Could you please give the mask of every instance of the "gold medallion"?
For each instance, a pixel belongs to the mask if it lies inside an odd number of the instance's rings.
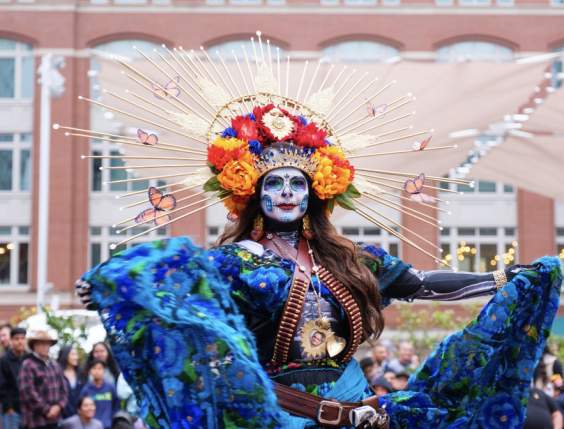
[[[331,328],[329,319],[323,317],[316,319],[307,321],[304,325],[301,331],[301,346],[306,356],[311,359],[321,359],[327,356],[333,357],[339,354],[346,346],[346,341],[342,338],[335,335]]]

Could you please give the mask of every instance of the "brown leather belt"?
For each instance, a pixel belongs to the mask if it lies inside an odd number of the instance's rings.
[[[278,383],[274,383],[274,389],[280,406],[290,414],[311,419],[325,427],[335,428],[345,426],[353,426],[356,424],[350,420],[351,411],[367,405],[373,408],[380,415],[379,420],[376,424],[368,422],[355,427],[360,428],[389,429],[389,419],[386,413],[379,405],[377,396],[373,396],[366,399],[361,402],[342,402],[326,399],[310,394],[306,393]],[[372,419],[373,422],[379,419]]]

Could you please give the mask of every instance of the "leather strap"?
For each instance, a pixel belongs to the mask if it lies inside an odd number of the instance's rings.
[[[351,422],[351,411],[363,406],[367,405],[373,408],[380,417],[372,420],[373,423],[355,426],[361,428],[387,429],[389,426],[389,419],[386,413],[379,405],[377,396],[373,396],[366,399],[361,402],[342,402],[326,399],[294,389],[278,383],[274,383],[274,389],[280,406],[290,414],[311,419],[315,421],[324,427],[336,428],[344,426],[354,426],[355,422]]]
[[[312,266],[311,262],[311,258],[308,252],[309,249],[306,240],[300,239],[297,250],[291,246],[284,240],[274,234],[267,234],[267,236],[259,242],[265,247],[284,258],[292,259],[296,261],[292,282],[288,295],[280,320],[276,334],[273,355],[270,363],[274,365],[279,365],[287,362],[289,351],[301,316],[306,294],[310,283]]]

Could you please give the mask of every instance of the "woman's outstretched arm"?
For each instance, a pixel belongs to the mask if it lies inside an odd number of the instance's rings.
[[[410,268],[401,274],[386,291],[386,295],[390,298],[406,300],[410,301],[416,299],[426,300],[449,301],[457,300],[492,294],[507,281],[512,279],[525,266],[513,266],[503,271],[484,273],[456,272],[443,270],[429,271],[423,271]]]

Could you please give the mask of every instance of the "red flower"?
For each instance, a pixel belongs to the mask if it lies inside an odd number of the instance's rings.
[[[325,141],[327,134],[324,130],[319,129],[314,123],[310,123],[306,125],[302,125],[300,122],[300,125],[296,131],[294,137],[294,142],[298,145],[304,147],[311,147],[316,148],[323,147],[327,145]]]
[[[293,140],[294,134],[295,131],[286,136],[282,139],[279,139],[275,136],[272,133],[268,127],[264,125],[262,120],[264,115],[269,112],[277,106],[271,103],[267,105],[262,107],[255,107],[253,110],[253,115],[255,116],[256,122],[260,135],[259,141],[264,144],[281,141]],[[284,115],[291,119],[294,124],[294,131],[298,128],[299,124],[299,120],[294,116],[284,109],[278,107],[278,109],[284,113]]]
[[[258,139],[259,135],[256,122],[248,117],[242,116],[238,116],[231,121],[232,128],[237,132],[237,138],[247,141],[254,140]]]

